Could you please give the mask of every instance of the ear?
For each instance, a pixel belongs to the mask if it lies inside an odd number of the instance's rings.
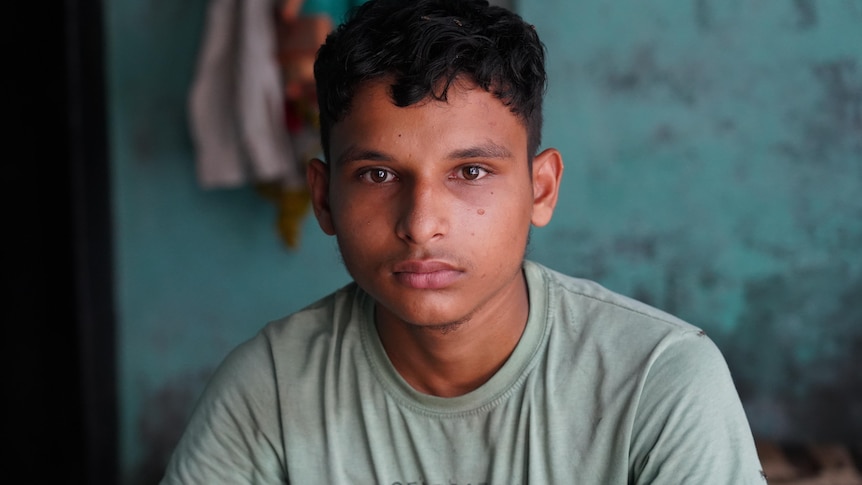
[[[325,163],[318,159],[313,159],[309,164],[306,172],[307,182],[311,195],[311,201],[314,213],[321,228],[326,235],[334,235],[335,233],[329,201],[329,168]]]
[[[533,200],[533,206],[531,222],[534,226],[541,227],[547,225],[551,220],[558,198],[560,183],[564,168],[562,157],[558,150],[553,148],[548,148],[536,156],[533,161],[532,168]]]

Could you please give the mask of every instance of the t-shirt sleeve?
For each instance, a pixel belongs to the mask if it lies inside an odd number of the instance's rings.
[[[702,333],[691,332],[666,346],[655,358],[645,378],[633,429],[631,457],[632,484],[691,484],[762,485],[766,483],[758,457],[749,425],[725,360],[711,339]]]
[[[284,465],[281,431],[278,421],[278,397],[271,351],[267,339],[261,334],[234,349],[219,366],[208,383],[170,460],[161,485],[230,483],[239,484],[265,484],[288,483]]]

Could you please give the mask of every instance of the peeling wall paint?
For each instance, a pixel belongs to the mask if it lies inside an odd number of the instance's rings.
[[[862,90],[862,0],[755,2],[739,0],[639,1],[516,1],[511,2],[539,31],[548,47],[549,86],[544,143],[559,147],[567,164],[560,206],[551,225],[533,232],[529,256],[570,274],[595,279],[606,286],[676,314],[703,328],[725,352],[756,435],[789,441],[862,439],[862,379],[855,360],[862,348]],[[127,484],[154,483],[206,378],[230,349],[272,319],[295,310],[348,281],[334,245],[309,218],[303,226],[301,246],[296,252],[282,248],[275,233],[273,209],[250,188],[206,191],[197,187],[185,108],[207,1],[122,0],[106,4],[116,240],[121,469]]]

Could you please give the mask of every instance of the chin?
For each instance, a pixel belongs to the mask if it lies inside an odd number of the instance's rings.
[[[433,330],[451,330],[462,325],[470,320],[471,312],[464,315],[451,311],[452,305],[446,305],[444,311],[439,311],[439,308],[397,308],[402,305],[387,305],[385,302],[378,299],[379,308],[384,308],[383,312],[379,312],[379,316],[391,322],[400,323],[412,327]]]

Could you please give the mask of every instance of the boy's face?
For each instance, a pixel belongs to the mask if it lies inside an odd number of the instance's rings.
[[[446,325],[504,310],[513,293],[524,288],[521,265],[531,224],[545,225],[551,218],[563,165],[556,150],[547,150],[535,158],[531,175],[527,157],[527,134],[523,123],[491,94],[464,81],[453,84],[448,93],[448,102],[426,101],[403,109],[392,104],[388,92],[389,81],[368,82],[358,90],[347,118],[331,127],[330,168],[314,160],[308,171],[315,212],[323,231],[336,237],[346,268],[356,282],[378,302],[378,315],[425,327]]]

